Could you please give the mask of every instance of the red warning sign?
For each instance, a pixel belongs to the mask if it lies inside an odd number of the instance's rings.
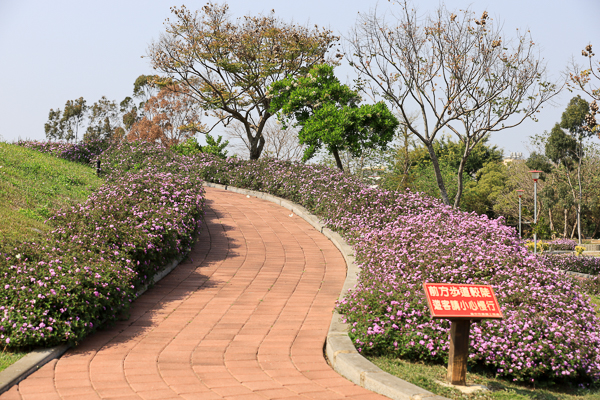
[[[491,286],[487,285],[450,284],[442,283],[424,283],[424,290],[428,303],[432,318],[463,319],[502,319],[503,317],[497,300]]]

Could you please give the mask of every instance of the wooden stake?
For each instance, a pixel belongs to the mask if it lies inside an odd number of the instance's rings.
[[[450,383],[454,385],[459,385],[466,386],[466,377],[468,353],[469,342],[470,320],[451,320],[450,343],[449,355],[448,372],[447,378]]]

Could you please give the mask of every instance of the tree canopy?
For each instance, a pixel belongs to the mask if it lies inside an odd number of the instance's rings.
[[[306,76],[290,77],[272,84],[269,90],[272,97],[271,112],[279,110],[284,121],[293,118],[294,123],[302,127],[298,134],[300,143],[308,146],[304,152],[303,161],[309,160],[323,145],[335,158],[337,167],[343,171],[343,166],[339,155],[339,151],[348,151],[355,157],[359,156],[364,148],[384,148],[392,139],[399,122],[383,102],[359,105],[360,97],[357,92],[339,82],[333,72],[333,67],[326,64],[314,66]]]
[[[284,78],[303,75],[314,65],[325,61],[327,50],[339,39],[330,31],[316,27],[312,29],[294,24],[285,23],[271,14],[264,16],[246,16],[235,21],[230,18],[227,5],[208,4],[198,11],[192,12],[183,6],[170,9],[176,18],[172,21],[166,20],[166,32],[148,48],[148,52],[153,68],[164,74],[166,78],[188,89],[188,95],[198,102],[198,106],[217,119],[215,126],[220,123],[227,125],[233,120],[239,121],[244,127],[250,146],[250,159],[258,159],[265,144],[262,134],[266,123],[272,115],[269,99],[265,93],[269,85]]]
[[[78,141],[78,136],[79,128],[87,113],[88,108],[86,104],[86,100],[82,97],[74,100],[68,100],[65,104],[64,111],[51,109],[49,113],[48,121],[44,127],[47,138],[57,140]]]
[[[512,41],[506,37],[484,10],[480,18],[468,9],[454,13],[441,6],[425,19],[419,18],[417,11],[408,1],[400,1],[400,14],[392,23],[375,12],[360,17],[350,36],[349,57],[351,63],[360,74],[363,90],[376,98],[382,98],[391,104],[407,122],[408,129],[428,148],[439,189],[444,203],[451,204],[433,145],[437,135],[445,128],[451,130],[466,146],[457,173],[458,187],[453,203],[458,207],[461,197],[464,165],[472,149],[488,134],[516,126],[536,113],[555,93],[555,85],[546,80],[544,66],[528,33],[518,33]],[[421,117],[412,123],[408,117],[414,109]]]
[[[579,65],[573,61],[570,68],[569,77],[571,82],[577,87],[592,98],[592,101],[589,105],[589,112],[585,117],[586,121],[585,125],[587,130],[597,132],[600,138],[600,130],[597,129],[598,126],[596,116],[599,112],[600,107],[596,101],[600,101],[600,61],[594,59],[595,55],[592,49],[592,44],[588,44],[582,51],[582,56],[586,58],[588,63],[587,68]]]
[[[187,95],[187,88],[180,88],[175,85],[163,87],[155,96],[151,97],[145,102],[143,110],[143,117],[133,124],[126,138],[131,141],[140,140],[159,142],[168,147],[186,140],[199,132],[206,132],[206,126],[201,123],[200,111],[197,103],[192,97]]]

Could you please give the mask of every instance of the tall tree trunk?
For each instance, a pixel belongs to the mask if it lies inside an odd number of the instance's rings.
[[[428,144],[427,142],[427,147],[434,169],[436,177],[436,181],[442,198],[443,204],[450,205],[449,199],[441,173],[439,166],[439,161],[433,147],[433,145],[430,141]]]
[[[578,176],[578,184],[579,194],[577,212],[577,216],[578,238],[578,244],[580,245],[582,244],[581,223],[581,214],[582,192],[581,167],[583,154],[582,141],[580,136],[579,145],[579,156],[577,172]]]
[[[564,168],[566,169],[566,174],[568,181],[569,186],[571,190],[574,203],[579,203],[578,198],[575,192],[575,191],[568,168]],[[580,224],[577,223],[579,219],[579,209],[577,209],[576,222],[573,228],[574,229],[576,229],[574,228]],[[571,240],[573,238],[574,232],[571,236]]]
[[[265,144],[265,140],[261,133],[257,133],[257,135],[252,137],[251,132],[247,131],[247,135],[250,145],[250,159],[255,160],[259,159]]]
[[[574,235],[575,235],[576,229],[578,226],[579,225],[577,220],[576,220],[573,227],[571,234],[570,239],[573,239]]]
[[[567,238],[568,222],[568,211],[565,207],[563,211],[564,215],[564,225],[563,234],[563,238]]]
[[[343,165],[338,152],[337,147],[334,146],[332,149],[332,153],[334,156],[336,163],[337,167],[342,171],[344,171]]]
[[[411,165],[410,159],[409,146],[408,138],[409,138],[408,132],[406,129],[403,133],[404,137],[404,157],[403,176],[401,184],[403,185],[402,188],[404,191],[409,185],[409,173]]]
[[[549,215],[549,219],[550,227],[551,232],[555,231],[554,226],[553,218],[552,209],[550,206],[548,210]]]
[[[469,155],[470,155],[471,150],[469,149],[470,143],[468,140],[465,144],[465,151],[459,165],[458,174],[457,179],[458,177],[458,186],[456,195],[454,201],[454,208],[458,208],[459,206],[464,186],[463,177],[464,168]]]

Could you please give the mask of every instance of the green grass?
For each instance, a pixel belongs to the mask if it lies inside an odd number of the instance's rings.
[[[576,387],[562,386],[554,386],[526,385],[518,384],[483,374],[467,372],[467,384],[479,384],[488,387],[490,391],[479,392],[472,394],[464,394],[455,389],[439,385],[436,381],[445,382],[447,370],[446,366],[410,362],[402,360],[384,357],[366,357],[372,362],[383,370],[404,380],[412,383],[435,394],[455,400],[564,400],[600,400],[600,388],[585,389]]]
[[[590,295],[590,300],[592,304],[596,311],[596,313],[600,318],[600,297],[592,295]]]
[[[93,168],[60,159],[12,144],[0,142],[0,253],[12,248],[22,241],[36,241],[53,228],[52,223],[43,223],[56,210],[64,206],[74,205],[83,201],[104,182],[97,177]],[[0,351],[0,371],[11,365],[27,353]]]
[[[92,191],[102,184],[102,180],[95,176],[95,172],[92,168],[60,159],[12,144],[0,142],[0,252],[19,242],[26,240],[34,241],[52,228],[51,224],[44,224],[45,220],[56,210],[63,206],[72,205],[85,201]]]
[[[28,353],[16,352],[16,353],[4,351],[0,351],[0,371],[2,371],[14,363],[27,354]]]

